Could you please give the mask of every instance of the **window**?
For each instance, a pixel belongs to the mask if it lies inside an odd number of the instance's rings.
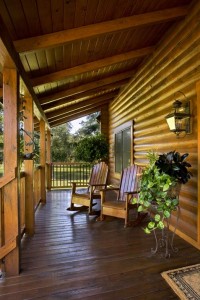
[[[115,130],[115,172],[117,173],[121,173],[123,169],[131,165],[132,161],[132,122],[129,122],[119,127]]]

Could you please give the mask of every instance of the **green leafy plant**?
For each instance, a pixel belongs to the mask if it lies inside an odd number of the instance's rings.
[[[183,184],[187,183],[190,178],[191,178],[192,174],[188,171],[188,167],[192,166],[185,160],[188,156],[190,154],[186,153],[180,156],[180,153],[175,151],[171,151],[166,154],[163,154],[159,155],[157,160],[154,164],[159,168],[160,172],[164,172],[172,177],[177,181]]]
[[[177,194],[180,189],[181,184],[185,184],[189,180],[192,175],[187,168],[192,166],[187,162],[185,160],[188,154],[180,155],[180,153],[174,151],[166,154],[159,155],[154,152],[149,152],[147,156],[149,160],[149,164],[144,168],[140,180],[140,186],[139,199],[133,199],[133,204],[138,203],[138,210],[139,212],[151,210],[152,207],[156,207],[156,211],[152,220],[148,223],[146,228],[144,228],[145,233],[149,234],[150,233],[157,228],[162,230],[164,227],[164,221],[171,216],[171,212],[176,210],[179,203],[178,199]]]
[[[77,160],[87,162],[93,162],[91,163],[101,160],[106,160],[108,156],[108,143],[105,137],[101,134],[96,134],[98,135],[88,136],[80,140],[76,148],[75,152],[75,156]]]

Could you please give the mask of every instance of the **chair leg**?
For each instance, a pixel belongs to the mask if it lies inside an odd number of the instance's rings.
[[[102,221],[106,218],[105,217],[102,212],[103,210],[102,206],[101,208],[100,214],[99,219],[101,221]]]
[[[125,219],[125,225],[124,226],[125,228],[128,227],[129,223],[129,212],[127,209]]]
[[[90,201],[88,213],[91,214],[92,214],[92,210],[93,202],[91,199]]]
[[[71,203],[69,207],[68,206],[67,210],[72,211],[74,210],[74,202],[73,204],[71,200]]]

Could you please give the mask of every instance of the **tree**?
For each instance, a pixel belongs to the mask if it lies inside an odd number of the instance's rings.
[[[91,114],[86,117],[86,121],[82,121],[80,124],[83,126],[77,131],[77,135],[83,137],[83,136],[87,136],[92,134],[92,135],[96,134],[100,132],[100,128],[99,124],[96,119],[99,113],[97,112],[92,114]]]
[[[72,151],[73,143],[72,137],[70,133],[71,125],[72,124],[68,123],[56,127],[52,129],[53,138],[52,139],[52,148],[51,146],[52,154],[52,161],[62,161],[62,162],[71,160]]]
[[[90,136],[86,136],[79,141],[75,150],[75,156],[76,160],[80,161],[89,162],[95,162],[101,160],[107,160],[108,156],[108,143],[105,137],[101,134],[97,134]]]
[[[52,147],[51,145],[52,153],[52,161],[56,162],[60,161],[60,162],[76,160],[86,161],[77,155],[77,147],[79,150],[81,146],[79,146],[81,140],[85,137],[95,137],[96,144],[97,146],[99,137],[96,137],[99,132],[99,125],[96,118],[97,118],[98,113],[94,113],[86,117],[86,121],[81,122],[82,127],[74,134],[70,133],[72,126],[70,122],[56,127],[52,129],[53,138],[52,139]],[[97,155],[97,159],[101,159],[103,155],[100,155],[100,149],[96,149]],[[87,161],[92,161],[93,161],[94,155],[89,159],[87,157]],[[90,149],[90,154],[92,151]]]

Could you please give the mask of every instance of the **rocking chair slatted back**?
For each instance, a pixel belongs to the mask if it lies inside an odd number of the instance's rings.
[[[106,184],[108,172],[108,167],[105,162],[101,162],[97,164],[96,164],[93,166],[89,182],[89,185],[97,185]]]
[[[137,191],[138,187],[138,174],[142,174],[141,173],[142,168],[136,165],[132,165],[132,166],[125,168],[122,173],[121,178],[119,194],[118,196],[118,200],[125,201],[125,193],[128,192],[132,192]]]

